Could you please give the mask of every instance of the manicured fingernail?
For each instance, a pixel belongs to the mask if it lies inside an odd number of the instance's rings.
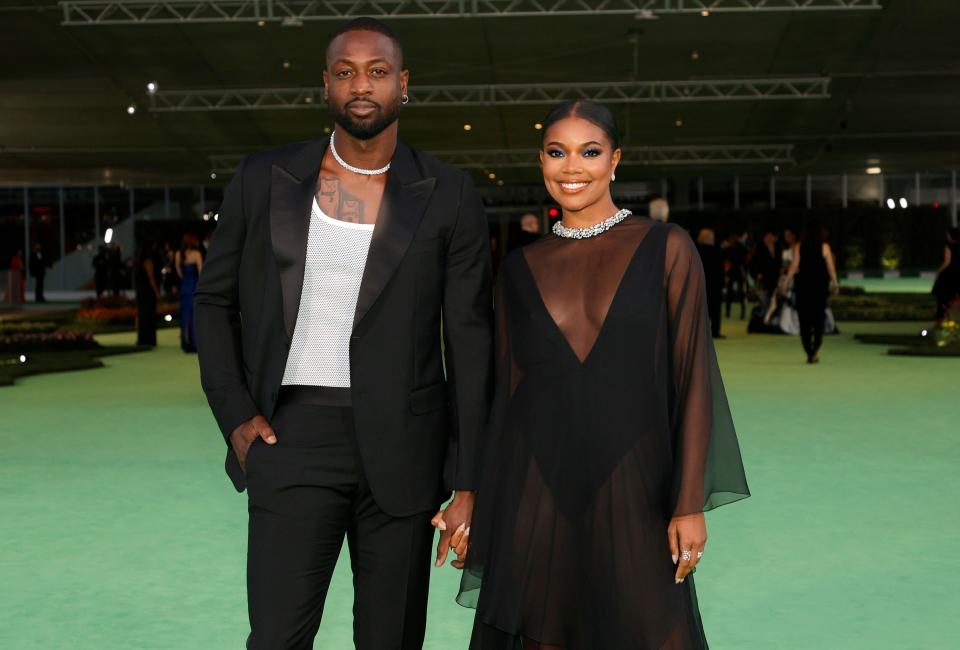
[[[682,583],[682,579],[675,579],[675,584],[679,584]]]
[[[438,559],[435,563],[435,567],[440,567],[442,564],[441,560]]]
[[[671,555],[672,560],[673,564],[677,565],[678,557],[677,555]]]
[[[271,444],[273,444],[277,442],[277,440],[276,436],[271,436],[267,438],[267,442]]]
[[[437,526],[440,531],[446,531],[447,529],[445,522],[442,519]]]
[[[465,531],[465,534],[468,535],[470,534],[470,527],[467,527]]]
[[[457,528],[456,532],[461,532],[465,530],[466,529],[466,525],[467,524],[463,523]]]

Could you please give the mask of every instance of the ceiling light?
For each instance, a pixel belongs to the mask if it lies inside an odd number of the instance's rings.
[[[173,318],[171,314],[166,314],[164,317],[164,321],[167,322],[172,322],[173,320]]]
[[[700,56],[700,54],[698,50],[693,50],[691,54],[691,59],[697,61],[695,60],[699,60]]]
[[[537,122],[537,123],[534,124],[534,128],[537,130],[542,130],[543,126],[542,123]]]
[[[308,95],[304,99],[305,103],[310,104],[314,103],[313,102],[313,97]]]
[[[776,173],[780,171],[780,166],[778,165],[774,165],[773,167],[773,171]]]
[[[896,205],[893,199],[892,198],[888,198],[886,202],[888,208],[891,209],[895,209]]]
[[[114,231],[113,232],[113,228],[108,228],[105,232],[104,239],[104,243],[106,244],[110,244],[112,240]]]
[[[214,180],[217,178],[217,174],[215,172],[211,172],[210,177],[213,181]]]
[[[700,12],[702,17],[708,17],[710,14],[709,10],[705,9],[704,9]]]
[[[683,127],[683,120],[679,118],[678,117],[675,121],[675,126],[678,127]]]
[[[466,131],[471,131],[472,129],[472,125],[468,123],[465,123],[463,126],[463,130]]]
[[[330,127],[324,127],[323,129],[323,133],[326,134],[330,134],[331,132],[331,131]]]
[[[20,355],[19,356],[19,360],[22,364],[27,362],[27,356],[22,354]]]
[[[878,175],[882,173],[882,171],[881,167],[875,166],[874,167],[870,167],[866,168],[866,174],[871,175]]]
[[[899,200],[899,204],[901,208],[905,209],[908,207],[908,203],[906,198],[902,197]]]
[[[264,27],[266,23],[265,20],[261,20],[263,19],[259,20],[256,23],[259,28],[263,28]]]
[[[286,70],[290,69],[291,65],[290,61],[288,60],[283,60],[282,63],[282,68]]]
[[[214,221],[218,221],[219,215],[219,213],[215,213],[213,219],[214,217]]]
[[[504,185],[504,181],[501,179],[499,180],[497,180],[497,186],[498,186],[502,187]]]
[[[158,86],[157,82],[153,81],[148,82],[146,87],[148,94],[153,95],[158,91]]]
[[[134,115],[136,112],[136,107],[133,103],[127,106],[126,112],[130,115]]]
[[[490,180],[494,180],[496,178],[496,174],[494,172],[490,172],[488,175],[488,177]]]

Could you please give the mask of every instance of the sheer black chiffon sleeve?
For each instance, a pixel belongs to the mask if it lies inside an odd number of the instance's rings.
[[[670,365],[672,374],[670,385],[669,406],[674,455],[673,516],[679,516],[705,511],[748,497],[749,493],[734,425],[720,373],[707,315],[704,273],[698,252],[688,234],[679,227],[672,227],[667,237],[665,256],[665,275],[669,330]]]

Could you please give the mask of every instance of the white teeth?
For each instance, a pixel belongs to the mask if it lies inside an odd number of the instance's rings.
[[[569,190],[577,190],[587,186],[588,182],[578,182],[576,183],[560,183],[562,188]]]

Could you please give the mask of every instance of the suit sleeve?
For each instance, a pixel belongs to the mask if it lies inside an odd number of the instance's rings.
[[[488,225],[482,201],[469,176],[463,173],[457,220],[447,248],[443,305],[443,329],[448,388],[450,392],[453,419],[444,468],[444,485],[449,490],[475,490],[478,459],[490,405],[492,373],[492,323],[491,256]]]
[[[229,435],[238,425],[252,418],[259,412],[250,394],[243,371],[240,306],[239,301],[239,270],[247,232],[243,203],[243,175],[246,161],[243,162],[226,189],[217,221],[217,228],[213,236],[194,297],[195,327],[202,386],[213,414],[229,448]]]

